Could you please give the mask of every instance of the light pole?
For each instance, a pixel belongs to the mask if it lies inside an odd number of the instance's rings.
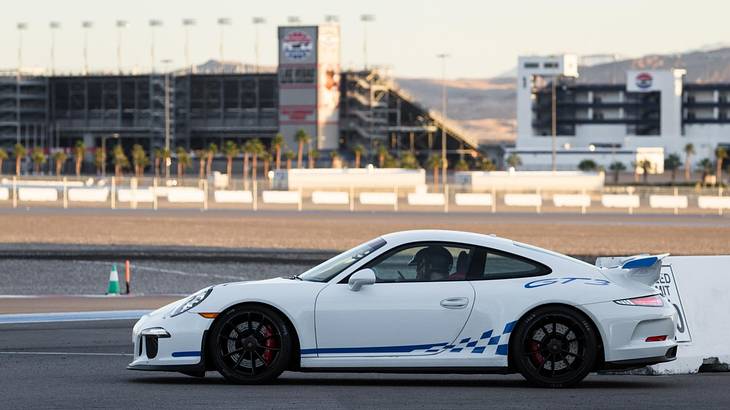
[[[184,43],[185,51],[185,59],[186,69],[187,67],[192,74],[193,70],[191,63],[189,45],[190,47],[189,40],[189,33],[191,28],[196,24],[195,19],[187,18],[182,21],[184,27],[185,33]]]
[[[171,80],[170,82],[171,73],[169,68],[172,60],[166,59],[162,61],[165,65],[164,80],[164,120],[165,142],[165,149],[169,151],[170,149],[171,128],[170,115],[170,94]]]
[[[259,53],[259,33],[258,26],[266,23],[265,18],[261,17],[253,17],[252,22],[254,26],[255,46],[254,44],[255,52],[255,72],[257,73],[260,71],[259,66],[260,66]]]
[[[60,28],[60,23],[56,21],[51,21],[49,24],[51,35],[51,48],[50,52],[51,62],[51,75],[55,75],[55,31]]]
[[[106,144],[106,140],[110,138],[117,139],[119,139],[119,134],[115,133],[110,135],[104,136],[102,136],[102,178],[104,178],[106,174],[106,161],[107,155]]]
[[[94,26],[92,21],[82,21],[82,27],[84,31],[83,49],[84,67],[84,75],[88,75],[89,71],[88,60],[88,31]]]
[[[18,64],[16,76],[16,144],[21,142],[20,108],[20,82],[22,66],[23,33],[28,27],[28,23],[20,22],[16,25],[18,32],[18,50],[17,54]]]
[[[561,76],[557,75],[552,82],[551,109],[551,127],[552,149],[551,153],[552,169],[553,172],[556,172],[557,168],[557,85]]]
[[[122,37],[123,31],[127,26],[127,22],[123,20],[116,20],[117,34],[117,54],[118,72],[121,76],[122,72]]]
[[[151,39],[150,46],[150,59],[151,57],[150,63],[151,63],[150,67],[151,73],[155,73],[155,28],[162,26],[162,21],[154,19],[149,21]]]
[[[445,190],[447,183],[447,157],[446,153],[447,149],[447,135],[446,130],[447,110],[447,100],[446,77],[446,59],[450,57],[450,54],[442,53],[435,56],[441,60],[442,88],[442,103],[441,140],[442,184]]]
[[[360,16],[360,19],[363,23],[363,53],[364,69],[367,70],[368,68],[368,51],[367,42],[368,38],[367,23],[375,21],[375,16],[371,14],[364,14]]]
[[[231,24],[231,18],[218,18],[217,23],[220,28],[219,46],[220,62],[222,73],[225,69],[224,62],[224,41],[225,27]]]

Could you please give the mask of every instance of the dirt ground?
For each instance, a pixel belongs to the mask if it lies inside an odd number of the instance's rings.
[[[410,229],[451,229],[493,234],[574,255],[617,255],[647,252],[669,252],[675,254],[730,254],[730,218],[714,216],[631,215],[480,214],[468,213],[358,212],[312,211],[306,212],[284,211],[214,211],[204,212],[187,210],[157,211],[19,209],[0,211],[0,243],[37,243],[115,245],[176,245],[254,248],[285,248],[341,250],[388,232]]]

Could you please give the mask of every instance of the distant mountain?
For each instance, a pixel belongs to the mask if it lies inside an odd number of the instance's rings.
[[[485,143],[495,143],[515,140],[515,112],[516,108],[515,77],[516,70],[510,70],[504,74],[512,76],[488,79],[461,79],[447,81],[448,101],[448,116]],[[730,82],[730,47],[715,48],[724,44],[716,44],[683,53],[660,55],[649,55],[633,59],[623,59],[611,62],[579,67],[580,76],[578,81],[582,83],[625,83],[625,74],[627,70],[684,68],[687,72],[686,81],[694,83],[723,82]],[[441,110],[441,81],[437,79],[419,79],[399,78],[395,81],[405,90],[426,106],[435,110]]]

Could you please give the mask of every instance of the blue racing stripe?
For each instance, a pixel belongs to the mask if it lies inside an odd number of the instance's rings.
[[[198,357],[201,355],[201,351],[183,351],[181,352],[174,352],[172,353],[172,357]]]
[[[355,353],[404,353],[411,352],[415,350],[426,350],[435,347],[446,346],[448,343],[438,343],[434,344],[413,345],[391,346],[365,347],[328,348],[302,349],[300,354],[332,354]]]

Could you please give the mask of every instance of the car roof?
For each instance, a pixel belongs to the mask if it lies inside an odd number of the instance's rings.
[[[447,230],[409,230],[389,233],[382,236],[387,242],[396,245],[421,241],[435,241],[458,242],[483,246],[501,248],[514,246],[514,242],[508,239],[498,237],[495,235],[487,235],[478,233],[470,232]]]

